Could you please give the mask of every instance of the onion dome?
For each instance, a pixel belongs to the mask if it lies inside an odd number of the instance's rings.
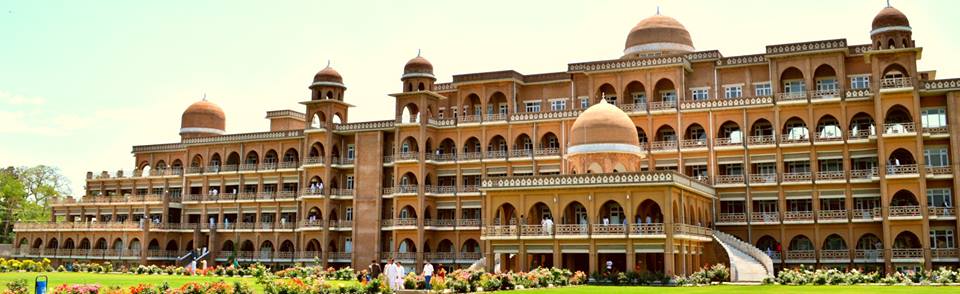
[[[427,77],[435,80],[433,73],[433,67],[431,63],[426,59],[419,55],[419,51],[417,56],[407,62],[404,67],[404,73],[402,78],[417,77]]]
[[[204,99],[204,100],[191,104],[182,114],[180,134],[186,137],[208,136],[215,135],[223,135],[225,132],[225,115],[223,111],[219,106]]]
[[[602,99],[599,103],[592,106],[580,114],[573,124],[570,134],[571,139],[568,153],[618,152],[623,153],[642,153],[636,127],[628,115],[619,108]]]
[[[315,74],[312,86],[334,86],[345,87],[343,83],[343,79],[341,75],[336,70],[332,68],[328,62],[327,66],[316,74]]]
[[[642,20],[634,27],[630,31],[625,44],[624,55],[651,53],[659,53],[663,52],[668,53],[691,52],[695,51],[691,38],[689,33],[682,24],[673,18],[662,15],[658,14]]]
[[[911,31],[908,19],[901,11],[891,6],[887,6],[878,13],[873,20],[871,35],[888,31]]]

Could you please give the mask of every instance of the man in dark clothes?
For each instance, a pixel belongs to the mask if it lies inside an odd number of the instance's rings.
[[[382,272],[382,268],[381,267],[376,260],[372,260],[370,265],[369,266],[368,272],[370,276],[370,279],[377,279]]]

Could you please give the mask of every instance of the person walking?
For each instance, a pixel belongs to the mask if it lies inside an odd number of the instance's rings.
[[[368,267],[368,280],[370,280],[378,278],[382,271],[381,267],[376,260],[372,260],[370,265]]]
[[[405,268],[403,267],[399,261],[395,261],[394,266],[395,264],[396,272],[395,282],[396,284],[397,290],[402,290],[404,287],[404,278],[406,274],[405,272]]]
[[[432,289],[431,282],[431,278],[433,274],[434,268],[432,264],[428,261],[425,261],[425,264],[423,268],[423,272],[422,273],[424,277],[425,285],[426,290],[430,290]]]
[[[388,284],[391,290],[398,290],[396,282],[397,274],[397,268],[392,257],[388,262],[384,269],[384,273],[386,276]]]

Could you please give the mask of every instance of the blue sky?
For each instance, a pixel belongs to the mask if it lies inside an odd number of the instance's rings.
[[[297,102],[309,99],[307,87],[313,74],[330,60],[348,84],[345,101],[358,106],[351,111],[351,121],[382,120],[392,117],[392,98],[386,95],[400,90],[401,66],[419,50],[433,63],[440,82],[448,82],[453,74],[513,69],[525,74],[566,70],[566,63],[619,58],[629,29],[660,7],[663,14],[676,18],[689,29],[697,50],[719,49],[726,56],[762,53],[765,45],[846,37],[850,44],[868,44],[872,17],[886,4],[884,0],[838,1],[639,1],[268,1],[0,1],[0,166],[46,164],[60,167],[71,180],[75,194],[82,192],[84,172],[133,168],[131,145],[177,142],[181,111],[204,94],[225,109],[228,133],[266,131],[265,110],[286,109],[303,110]],[[937,69],[939,78],[960,77],[960,59],[950,53],[960,51],[960,20],[956,16],[960,1],[892,1],[909,17],[918,46],[924,47],[920,69]]]

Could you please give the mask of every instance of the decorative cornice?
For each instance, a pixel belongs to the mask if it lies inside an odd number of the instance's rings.
[[[272,111],[268,111],[266,114],[267,119],[282,117],[291,117],[296,119],[305,120],[305,114],[303,113],[292,110],[276,110]]]
[[[834,39],[832,40],[827,40],[806,42],[772,45],[766,46],[766,55],[776,55],[796,53],[817,51],[846,48],[846,39]]]
[[[695,48],[689,45],[677,43],[667,42],[658,42],[654,43],[639,44],[629,47],[624,50],[624,55],[628,55],[636,53],[645,52],[667,52],[671,51],[678,52],[694,52]]]
[[[717,50],[711,50],[707,51],[702,51],[689,53],[684,56],[691,62],[706,61],[714,60],[723,58],[722,54]]]
[[[675,65],[689,66],[689,61],[683,56],[669,56],[665,57],[658,57],[635,59],[622,59],[599,61],[580,63],[573,63],[568,65],[568,72],[574,72],[609,71],[614,70],[621,70],[648,67]]]
[[[609,186],[619,187],[635,185],[671,184],[689,188],[709,197],[715,197],[715,191],[712,187],[675,172],[671,171],[655,171],[651,172],[625,173],[591,174],[537,176],[526,176],[500,177],[492,179],[488,178],[482,181],[482,190],[516,190],[576,187],[586,187]]]
[[[716,61],[716,66],[742,66],[749,65],[766,64],[770,61],[765,57],[765,54],[753,54],[755,55],[735,56],[722,58]]]
[[[595,153],[621,153],[641,155],[644,153],[643,149],[636,145],[612,143],[603,143],[599,144],[585,144],[570,146],[567,150],[567,155]]]
[[[871,30],[870,34],[871,36],[876,34],[881,33],[892,31],[904,31],[911,32],[912,28],[909,26],[890,26],[888,27],[883,27],[872,30]]]
[[[354,131],[376,130],[383,129],[390,129],[394,128],[395,124],[395,120],[385,120],[381,121],[374,121],[353,123],[341,124],[335,124],[335,130],[339,132]]]
[[[195,127],[187,127],[185,128],[181,128],[180,130],[180,134],[193,133],[206,133],[213,134],[222,135],[226,132],[223,130],[211,128]]]
[[[923,90],[928,91],[941,91],[960,90],[960,78],[956,78],[952,79],[947,79],[924,81],[922,82],[922,86]]]

